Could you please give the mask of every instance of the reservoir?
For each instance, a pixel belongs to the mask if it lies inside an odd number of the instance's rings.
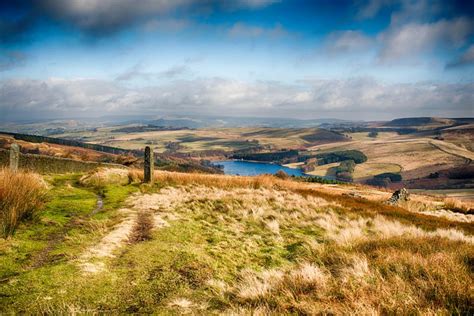
[[[233,160],[228,161],[217,161],[212,164],[216,165],[220,165],[224,167],[224,173],[231,175],[254,176],[264,174],[274,174],[280,170],[282,170],[289,175],[300,176],[306,176],[300,169],[294,169],[286,167],[276,164],[247,161]]]

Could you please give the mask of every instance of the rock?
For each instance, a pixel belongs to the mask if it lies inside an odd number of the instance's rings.
[[[401,201],[408,201],[409,199],[409,194],[407,190],[408,189],[403,188],[401,189],[396,191],[392,194],[391,198],[387,201],[386,200],[386,204],[392,205],[396,205],[397,204]]]

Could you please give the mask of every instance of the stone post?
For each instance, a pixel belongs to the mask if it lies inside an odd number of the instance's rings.
[[[145,146],[144,163],[144,182],[147,183],[153,183],[154,162],[153,151],[149,146]]]
[[[20,154],[20,146],[15,143],[10,146],[10,168],[12,171],[16,171],[18,170]]]

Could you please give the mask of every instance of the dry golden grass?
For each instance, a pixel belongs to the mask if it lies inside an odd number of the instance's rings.
[[[474,211],[474,203],[471,201],[461,201],[457,199],[451,198],[447,198],[445,199],[444,200],[444,206],[448,209],[455,211],[466,213],[473,213]]]
[[[278,187],[283,187],[288,189],[300,187],[304,186],[304,184],[294,181],[283,180],[271,175],[263,175],[252,177],[248,177],[224,175],[203,174],[197,173],[185,173],[161,171],[155,171],[154,175],[154,179],[156,183],[172,185],[200,185],[223,188],[259,188],[263,187],[267,188]],[[135,169],[131,169],[128,173],[130,183],[131,182],[143,182],[143,171]]]
[[[45,201],[46,189],[46,185],[40,176],[34,173],[28,172],[14,172],[8,169],[0,169],[0,217],[1,233],[4,238],[12,235],[21,221],[33,217],[34,214],[40,210]]]
[[[305,196],[310,196],[319,197],[329,201],[333,202],[346,208],[356,210],[362,214],[380,214],[404,222],[419,225],[424,228],[432,229],[436,229],[440,227],[461,229],[470,233],[474,232],[474,227],[468,223],[462,223],[454,222],[448,219],[424,213],[420,213],[415,210],[419,205],[413,205],[409,207],[399,206],[392,206],[381,204],[380,195],[375,199],[362,199],[344,195],[344,193],[352,192],[355,189],[361,192],[365,190],[373,191],[375,189],[361,185],[353,185],[349,186],[312,184],[290,180],[285,180],[269,175],[264,175],[251,177],[191,173],[184,173],[161,171],[155,171],[155,183],[165,186],[168,185],[174,186],[181,185],[185,186],[194,185],[200,185],[225,189],[236,188],[248,188],[252,189],[265,188],[272,188],[292,191]],[[143,181],[143,173],[141,170],[131,169],[128,174],[130,182],[138,182]]]
[[[244,267],[236,274],[235,278],[219,279],[218,274],[206,282],[216,301],[226,302],[224,314],[301,314],[305,315],[322,314],[465,314],[472,313],[471,302],[473,298],[472,283],[473,237],[455,229],[439,227],[433,230],[426,230],[409,223],[402,223],[376,214],[371,216],[356,209],[351,209],[348,203],[338,199],[343,205],[334,202],[332,195],[321,198],[288,190],[262,187],[258,189],[199,185],[195,182],[191,185],[163,188],[157,193],[149,195],[142,201],[151,209],[159,210],[160,214],[177,214],[181,221],[194,217],[204,219],[207,228],[222,225],[232,231],[232,240],[244,240],[242,251],[258,248],[263,240],[253,237],[258,226],[266,244],[275,247],[281,244],[298,248],[297,259],[281,266],[252,269]],[[246,230],[245,222],[252,223],[251,234]],[[312,233],[304,236],[297,233],[309,229]],[[287,240],[298,235],[297,243]]]
[[[80,183],[84,185],[99,188],[109,184],[115,184],[124,185],[129,183],[128,170],[119,168],[99,168],[89,172],[80,178]]]

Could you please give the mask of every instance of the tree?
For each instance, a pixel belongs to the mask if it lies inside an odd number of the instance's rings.
[[[378,136],[378,132],[376,131],[372,131],[368,133],[368,137],[375,138]]]

